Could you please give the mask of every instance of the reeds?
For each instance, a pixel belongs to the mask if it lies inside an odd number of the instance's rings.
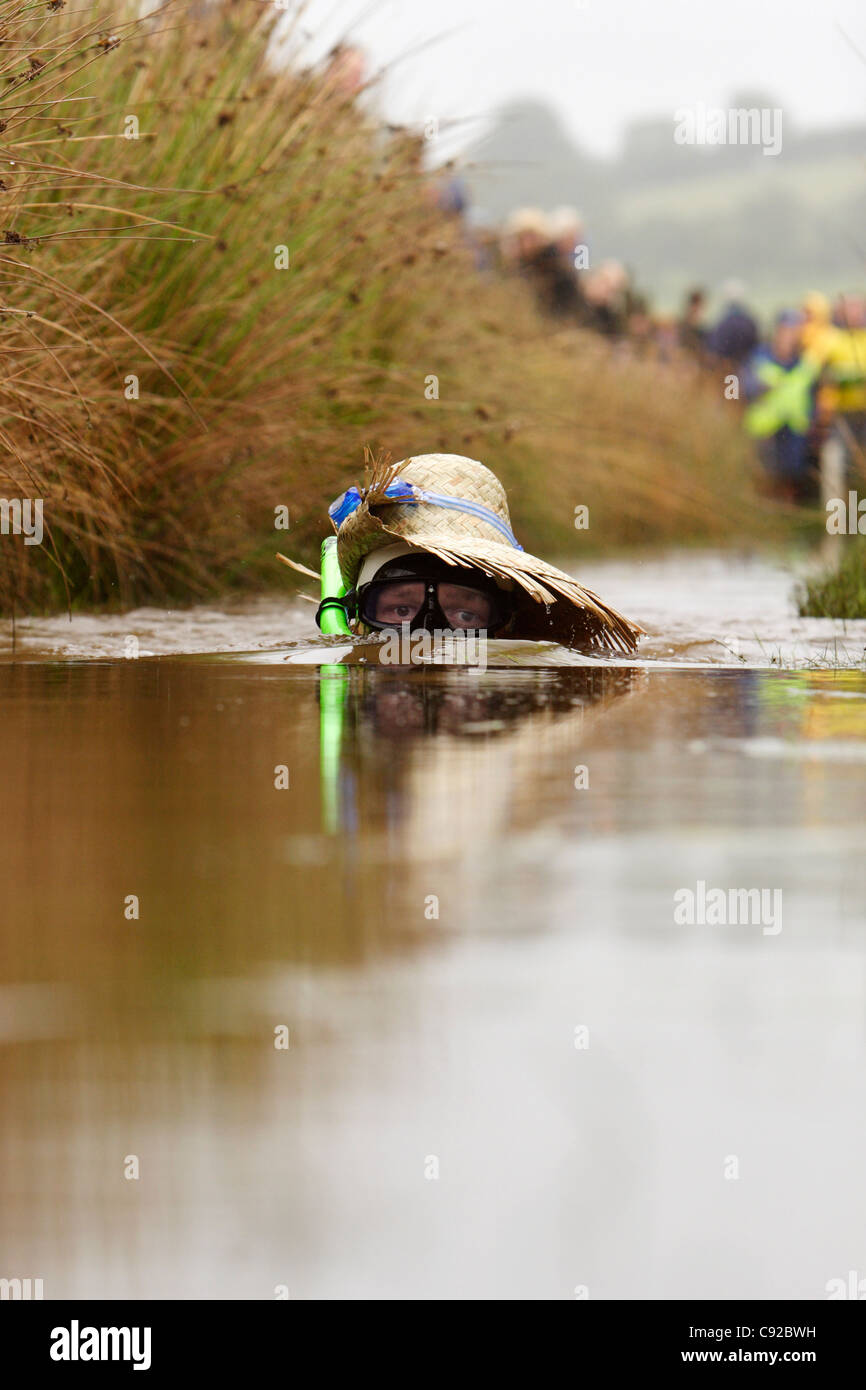
[[[821,617],[850,620],[866,619],[866,542],[858,536],[852,539],[839,537],[836,544],[840,549],[836,557],[836,563],[824,572],[808,579],[798,590],[797,599],[800,616]]]
[[[328,501],[360,471],[365,444],[404,455],[441,449],[480,457],[501,475],[512,497],[515,526],[525,544],[567,551],[574,541],[593,547],[755,535],[761,525],[737,420],[726,403],[684,386],[663,367],[617,360],[602,343],[579,333],[550,336],[521,287],[482,276],[460,225],[438,210],[429,192],[420,137],[381,130],[365,104],[342,94],[325,74],[274,62],[274,27],[286,16],[258,0],[217,0],[210,5],[170,3],[145,17],[111,0],[104,9],[2,0],[0,10],[0,385],[0,497],[43,498],[45,542],[26,548],[20,536],[0,536],[0,603],[5,611],[73,603],[178,599],[286,575],[273,561],[275,508],[289,506],[292,553],[314,562]],[[574,506],[590,506],[590,531],[574,533]],[[438,378],[438,400],[424,395],[428,377]]]

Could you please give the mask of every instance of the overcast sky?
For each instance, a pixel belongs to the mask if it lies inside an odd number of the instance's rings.
[[[813,127],[866,117],[866,9],[861,0],[831,0],[827,6],[814,0],[541,0],[309,0],[304,26],[314,35],[308,57],[317,57],[346,32],[367,51],[374,69],[388,68],[380,102],[389,120],[415,122],[475,119],[458,129],[468,137],[483,128],[483,120],[508,100],[527,95],[548,100],[559,112],[568,130],[595,154],[613,153],[625,123],[650,115],[671,116],[675,108],[696,103],[725,104],[736,90],[759,88],[773,93],[787,121]],[[854,52],[836,25],[841,26],[863,57]]]

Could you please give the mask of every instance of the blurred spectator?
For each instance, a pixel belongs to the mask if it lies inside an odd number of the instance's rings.
[[[707,335],[706,348],[711,356],[736,368],[746,361],[758,346],[759,336],[756,321],[745,306],[745,290],[739,281],[728,281],[722,288],[724,308],[720,319]]]
[[[861,472],[866,470],[866,301],[861,295],[849,294],[840,297],[834,316],[835,331],[826,343],[822,363],[824,380],[835,419],[834,429],[839,438],[844,454],[846,475],[850,479],[858,465]]]
[[[803,312],[804,320],[801,333],[803,349],[813,355],[823,364],[836,332],[831,320],[830,302],[826,296],[817,291],[810,291],[805,297],[803,303]]]
[[[502,272],[503,268],[500,238],[494,228],[481,225],[474,225],[471,229],[471,236],[475,263],[478,270],[485,273]]]
[[[540,209],[525,207],[511,213],[505,222],[502,233],[502,260],[506,268],[520,273],[526,271],[531,266],[536,255],[550,240],[549,228],[545,216]]]
[[[576,269],[575,259],[578,246],[584,245],[584,225],[582,217],[574,208],[562,206],[556,209],[550,216],[548,225],[550,238],[559,255],[572,269]]]
[[[645,297],[629,289],[626,298],[626,329],[629,345],[634,354],[641,357],[646,357],[658,350],[659,339],[656,325],[649,311],[649,306]]]
[[[813,416],[819,368],[813,357],[803,354],[802,345],[803,314],[787,310],[777,318],[770,347],[760,347],[752,354],[743,372],[743,395],[751,402],[745,414],[745,428],[757,440],[760,458],[778,493],[789,501],[804,501],[814,492],[814,478],[809,466],[808,437]]]
[[[830,433],[836,406],[835,388],[827,384],[823,374],[837,331],[831,320],[831,309],[829,299],[819,291],[809,291],[803,301],[804,320],[801,332],[803,352],[813,360],[821,373],[814,412],[807,443],[810,469],[819,469],[822,465],[822,451]],[[840,467],[844,470],[844,451]]]
[[[586,277],[585,293],[587,325],[609,338],[620,338],[626,330],[629,306],[628,297],[628,273],[619,261],[607,260]]]
[[[707,331],[704,321],[706,310],[706,295],[702,288],[697,287],[690,290],[686,297],[682,313],[677,325],[677,335],[679,346],[700,360],[704,357],[706,347]]]
[[[580,303],[577,280],[573,264],[573,233],[560,231],[560,237],[569,243],[569,254],[564,258],[556,239],[556,229],[539,209],[523,208],[515,212],[507,219],[503,232],[503,258],[506,265],[528,280],[539,308],[546,316],[577,321]]]
[[[676,361],[682,346],[680,328],[680,321],[671,316],[661,316],[655,322],[655,344],[658,360],[666,364]]]
[[[449,168],[435,186],[436,205],[447,216],[462,219],[469,206],[469,193],[465,182],[462,177]]]
[[[582,317],[583,308],[580,272],[577,266],[578,248],[584,245],[584,228],[581,216],[574,208],[560,207],[551,214],[548,225],[550,240],[550,262],[547,291],[548,311],[556,317],[577,320]]]

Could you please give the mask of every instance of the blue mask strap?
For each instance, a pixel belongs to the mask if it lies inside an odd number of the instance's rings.
[[[523,550],[505,521],[482,504],[422,489],[398,478],[391,483],[385,491],[384,497],[395,502],[417,503],[422,502],[472,515],[492,526],[512,548]],[[348,489],[335,500],[328,509],[328,513],[337,530],[361,504],[364,499],[360,490],[353,486]]]

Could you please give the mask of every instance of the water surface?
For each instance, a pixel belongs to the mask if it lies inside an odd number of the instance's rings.
[[[0,830],[3,911],[0,1025],[2,1107],[2,1277],[43,1277],[46,1297],[272,1298],[280,1285],[294,1298],[575,1298],[824,1297],[826,1282],[866,1268],[866,1023],[864,810],[866,674],[699,657],[684,647],[702,627],[711,641],[744,606],[748,584],[732,573],[727,596],[701,618],[672,603],[670,654],[657,628],[642,662],[486,670],[326,669],[283,661],[285,630],[262,633],[264,661],[196,656],[205,648],[152,618],[172,656],[57,653],[48,625],[18,634],[16,659],[1,663],[3,793]],[[781,926],[677,924],[673,895],[702,881],[710,887],[781,889]],[[123,638],[123,619],[91,619],[90,646]],[[660,574],[643,592],[644,615],[663,594]],[[756,595],[739,635],[761,616]]]

